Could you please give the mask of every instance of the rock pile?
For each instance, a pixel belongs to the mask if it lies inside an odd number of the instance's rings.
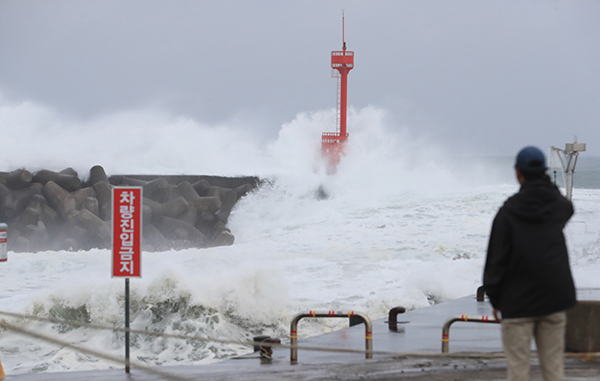
[[[258,186],[259,180],[254,177],[241,177],[231,178],[211,176],[161,176],[133,175],[108,177],[101,166],[95,166],[90,171],[88,181],[82,181],[71,167],[58,173],[45,169],[34,173],[21,169],[10,172],[0,172],[0,221],[8,224],[8,250],[18,252],[33,252],[45,250],[88,250],[92,248],[109,248],[111,244],[111,186],[139,186],[143,188],[143,230],[142,251],[161,251],[169,249],[199,248],[232,245],[235,237],[227,227],[227,222],[233,207],[240,198]]]

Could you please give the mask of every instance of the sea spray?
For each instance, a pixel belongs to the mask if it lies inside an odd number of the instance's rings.
[[[512,176],[512,159],[455,158],[451,149],[432,144],[411,126],[390,126],[384,111],[373,107],[349,111],[350,144],[335,176],[327,176],[320,160],[320,134],[335,116],[334,110],[302,114],[282,127],[278,138],[265,144],[241,126],[208,126],[193,120],[144,111],[127,112],[86,121],[70,119],[31,103],[0,106],[0,114],[10,137],[0,163],[6,169],[44,165],[56,170],[72,165],[70,155],[75,155],[84,171],[101,162],[110,173],[257,175],[267,181],[236,204],[228,222],[237,239],[233,246],[197,250],[191,249],[143,254],[143,279],[132,279],[133,328],[240,341],[260,333],[288,340],[290,319],[297,313],[309,310],[354,310],[364,312],[372,319],[385,318],[389,309],[398,305],[413,309],[474,293],[481,282],[481,274],[492,217],[507,196],[519,190]],[[73,319],[116,327],[123,326],[123,280],[110,278],[110,253],[107,249],[82,252],[9,253],[9,261],[0,266],[4,287],[0,292],[4,310]],[[0,339],[0,356],[7,374],[109,368],[117,365],[4,330]],[[597,286],[600,216],[596,207],[600,199],[599,189],[576,189],[574,196],[576,213],[566,231],[577,287]],[[205,364],[252,351],[248,346],[134,335],[132,359],[153,365]],[[123,334],[46,323],[17,321],[16,323],[67,341],[119,356],[123,354]],[[345,319],[307,319],[299,324],[300,339],[347,326]],[[28,141],[35,148],[26,152],[21,139]],[[329,197],[315,197],[320,186]],[[114,135],[126,138],[125,142],[113,142]]]

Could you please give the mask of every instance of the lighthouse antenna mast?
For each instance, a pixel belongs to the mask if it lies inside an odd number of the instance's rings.
[[[345,32],[345,21],[344,10],[342,10],[342,35],[343,47],[343,51],[346,51]]]

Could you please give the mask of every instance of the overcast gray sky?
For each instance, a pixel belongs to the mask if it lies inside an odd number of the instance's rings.
[[[0,92],[6,101],[35,101],[67,116],[84,120],[125,110],[154,109],[215,125],[234,120],[267,139],[275,139],[282,124],[293,120],[296,114],[335,107],[335,80],[330,77],[330,51],[341,49],[341,12],[345,10],[347,46],[355,52],[355,67],[349,74],[349,104],[358,109],[371,105],[387,110],[389,123],[455,147],[459,152],[510,156],[525,144],[562,145],[577,135],[579,141],[587,143],[589,156],[600,154],[600,1],[521,1],[281,0],[184,0],[170,1],[148,0],[59,1],[51,0],[0,0]]]

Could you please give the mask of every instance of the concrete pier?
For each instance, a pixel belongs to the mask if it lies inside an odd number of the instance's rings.
[[[271,358],[261,358],[259,352],[204,366],[180,366],[156,367],[160,371],[170,373],[171,377],[133,368],[129,376],[122,369],[97,371],[35,374],[8,376],[6,380],[25,381],[76,380],[85,379],[89,381],[104,380],[122,381],[141,380],[261,380],[395,380],[399,379],[424,380],[506,380],[506,362],[503,356],[499,324],[458,322],[451,327],[449,338],[450,354],[441,354],[442,326],[449,317],[459,315],[493,315],[488,301],[478,302],[473,295],[466,297],[397,315],[397,329],[391,329],[386,319],[373,320],[373,358],[365,360],[365,326],[360,324],[334,332],[310,338],[302,338],[302,321],[298,326],[299,345],[297,362],[290,362],[290,348],[274,348]],[[565,363],[565,380],[600,380],[600,363],[598,358],[587,356],[575,357],[568,354]],[[578,290],[578,299],[583,300],[600,300],[600,289]],[[542,380],[537,357],[533,356],[530,380]],[[357,350],[357,353],[346,353],[339,350]],[[328,351],[308,350],[317,347]],[[281,338],[283,343],[289,342],[288,338]]]

